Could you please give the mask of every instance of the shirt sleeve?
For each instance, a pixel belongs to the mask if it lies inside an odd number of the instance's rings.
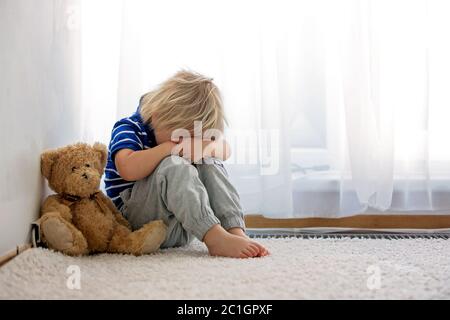
[[[117,152],[123,149],[130,149],[134,151],[144,150],[143,144],[138,135],[136,131],[136,127],[131,124],[122,121],[118,121],[114,127],[112,132],[111,141],[109,145],[109,151],[113,162]]]

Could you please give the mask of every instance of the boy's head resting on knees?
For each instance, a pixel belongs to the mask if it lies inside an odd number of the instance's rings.
[[[208,130],[213,129],[217,132],[223,132],[225,119],[221,97],[219,90],[211,78],[206,77],[198,73],[183,70],[178,72],[173,76],[161,84],[154,90],[147,93],[141,98],[140,109],[141,116],[144,122],[151,125],[157,134],[158,144],[170,140],[174,130],[185,129],[194,137],[194,128],[198,130],[200,124],[201,134]],[[196,128],[193,124],[197,124]]]

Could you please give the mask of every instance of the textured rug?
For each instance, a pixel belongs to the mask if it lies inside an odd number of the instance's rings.
[[[163,250],[153,255],[138,257],[107,254],[73,258],[44,249],[30,249],[0,268],[0,299],[246,299],[450,299],[450,240],[430,239],[406,239],[398,240],[376,239],[311,239],[283,238],[259,240],[269,247],[272,253],[269,257],[249,259],[237,259],[209,257],[203,243],[195,242],[188,247]]]

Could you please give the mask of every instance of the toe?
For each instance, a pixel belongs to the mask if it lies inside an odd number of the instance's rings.
[[[263,246],[262,248],[263,256],[265,256],[269,255],[269,252],[267,248]]]
[[[259,253],[259,249],[255,246],[251,245],[246,249],[251,252],[252,256],[257,256]]]
[[[265,255],[264,253],[266,250],[266,248],[260,244],[255,242],[254,245],[257,246],[260,256],[264,256]]]
[[[267,249],[263,246],[259,244],[258,248],[260,249],[260,253],[262,257],[265,256],[267,256],[269,253]]]
[[[259,247],[253,244],[249,246],[251,247],[249,248],[252,248],[252,252],[254,253],[254,256],[261,256],[261,251]]]
[[[243,250],[243,252],[246,256],[247,257],[253,257],[253,253],[250,251],[251,250],[247,248]]]
[[[249,255],[244,251],[239,254],[239,258],[246,259],[244,258],[249,258]]]

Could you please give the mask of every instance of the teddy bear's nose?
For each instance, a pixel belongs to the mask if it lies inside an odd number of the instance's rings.
[[[88,176],[85,172],[82,176],[83,178],[88,179]]]

